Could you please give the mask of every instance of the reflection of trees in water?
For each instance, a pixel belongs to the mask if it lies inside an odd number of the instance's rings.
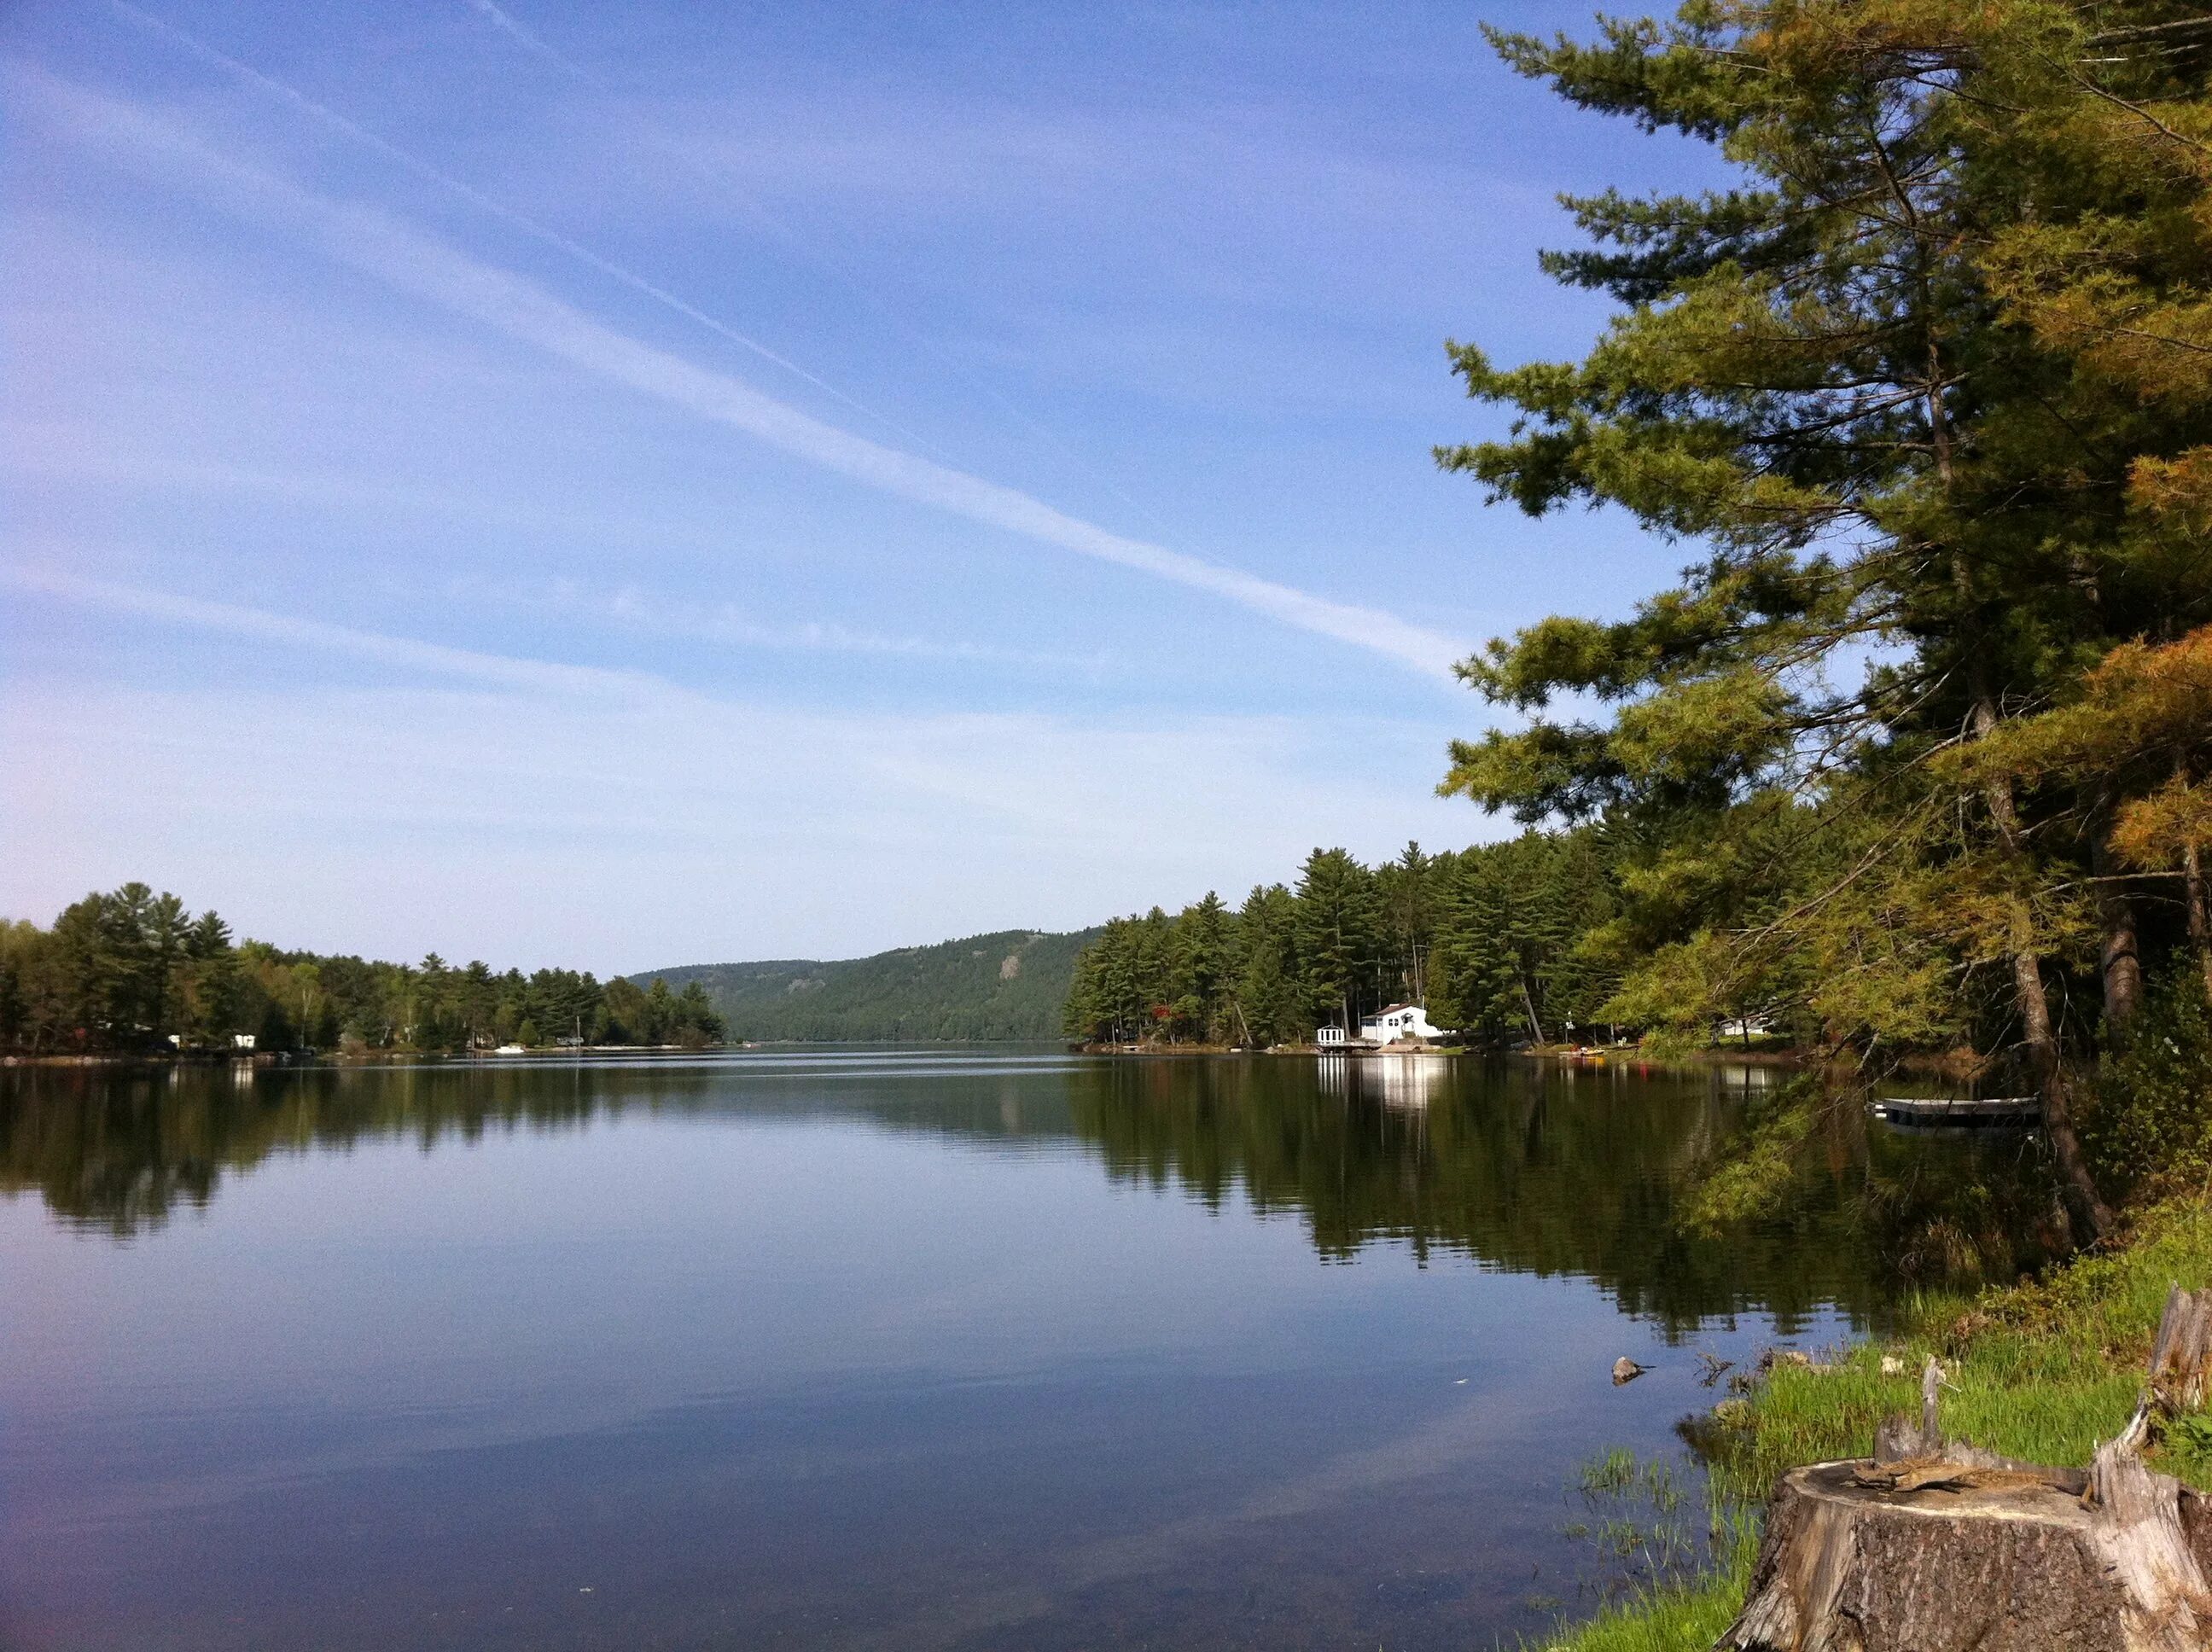
[[[1239,1192],[1262,1212],[1297,1214],[1322,1257],[1339,1260],[1381,1239],[1404,1241],[1421,1260],[1442,1250],[1514,1271],[1587,1276],[1673,1332],[1741,1310],[1771,1309],[1788,1326],[1830,1302],[1860,1321],[1879,1318],[1903,1260],[1927,1261],[1926,1210],[1958,1210],[1962,1186],[1991,1209],[1990,1232],[2018,1217],[2005,1187],[2048,1184],[2001,1174],[2018,1149],[1869,1141],[1858,1108],[1828,1111],[1791,1179],[1752,1218],[1707,1234],[1680,1220],[1685,1193],[1770,1102],[1755,1072],[1648,1074],[1505,1062],[1150,1060],[994,1071],[984,1061],[957,1073],[637,1064],[336,1069],[239,1076],[218,1071],[23,1070],[0,1081],[0,1188],[39,1191],[57,1215],[123,1236],[159,1225],[179,1205],[204,1206],[226,1171],[246,1171],[273,1153],[407,1137],[425,1146],[519,1131],[561,1130],[631,1110],[852,1119],[967,1142],[1081,1140],[1115,1180],[1182,1188],[1216,1209]]]
[[[11,1193],[37,1188],[56,1214],[122,1236],[161,1225],[179,1205],[206,1206],[224,1172],[249,1170],[273,1153],[401,1135],[415,1135],[426,1148],[449,1138],[472,1139],[504,1129],[572,1127],[591,1114],[601,1099],[544,1071],[445,1069],[338,1069],[273,1074],[239,1069],[32,1069],[13,1076],[0,1089],[0,1187]]]
[[[1590,1276],[1629,1309],[1682,1330],[1707,1317],[1765,1308],[1790,1321],[1831,1301],[1861,1316],[1876,1310],[1883,1295],[1877,1266],[1853,1230],[1856,1167],[1802,1177],[1784,1212],[1726,1236],[1689,1234],[1674,1220],[1676,1200],[1708,1143],[1741,1131],[1744,1095],[1709,1075],[1650,1078],[1516,1063],[1437,1065],[1418,1078],[1353,1058],[1316,1083],[1311,1072],[1284,1063],[1223,1064],[1179,1075],[1161,1065],[1136,1065],[1104,1074],[1077,1109],[1078,1131],[1099,1144],[1110,1174],[1164,1184],[1171,1178],[1212,1204],[1239,1187],[1261,1211],[1301,1212],[1322,1254],[1343,1259],[1377,1238],[1403,1239],[1420,1258],[1447,1250],[1515,1271]],[[1408,1087],[1427,1093],[1417,1105],[1404,1105]]]
[[[428,1148],[514,1132],[565,1130],[631,1111],[700,1113],[738,1106],[750,1115],[865,1115],[884,1125],[964,1138],[1069,1134],[1062,1074],[977,1077],[954,1084],[905,1073],[865,1077],[784,1072],[766,1083],[732,1065],[516,1063],[306,1069],[29,1067],[0,1076],[0,1192],[38,1191],[56,1215],[124,1236],[160,1226],[180,1206],[205,1206],[226,1171],[247,1172],[272,1154],[405,1136]]]
[[[1376,1239],[1404,1240],[1421,1259],[1443,1249],[1514,1271],[1588,1276],[1674,1333],[1715,1316],[1764,1309],[1790,1330],[1814,1309],[1833,1303],[1860,1323],[1879,1319],[1899,1280],[1898,1245],[1920,1236],[1914,1213],[1942,1206],[1964,1185],[1990,1199],[2009,1181],[1987,1150],[1969,1143],[1869,1141],[1860,1108],[1829,1108],[1795,1176],[1753,1218],[1705,1233],[1681,1220],[1680,1206],[1697,1176],[1727,1151],[1765,1101],[1765,1075],[1754,1069],[1668,1075],[1519,1063],[1432,1062],[1425,1072],[1354,1058],[1310,1067],[1285,1062],[1129,1064],[1085,1074],[1075,1122],[1116,1177],[1182,1186],[1212,1206],[1239,1187],[1260,1211],[1300,1213],[1320,1254],[1341,1260]]]

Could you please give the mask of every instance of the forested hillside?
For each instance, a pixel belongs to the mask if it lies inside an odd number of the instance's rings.
[[[1048,1038],[1059,1033],[1076,956],[1100,931],[1072,932],[998,932],[845,961],[780,960],[676,967],[633,979],[661,978],[679,990],[699,987],[735,1037],[765,1041],[1001,1040]]]

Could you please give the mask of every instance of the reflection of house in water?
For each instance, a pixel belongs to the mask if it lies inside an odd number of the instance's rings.
[[[1440,1094],[1451,1074],[1451,1056],[1406,1054],[1402,1055],[1364,1055],[1356,1060],[1342,1055],[1314,1056],[1314,1077],[1321,1080],[1321,1092],[1332,1097],[1359,1097],[1364,1102],[1378,1102],[1388,1108],[1425,1108]]]
[[[1732,1062],[1717,1062],[1712,1069],[1718,1084],[1723,1090],[1756,1091],[1766,1090],[1784,1080],[1789,1075],[1788,1071],[1771,1065]]]
[[[1353,1095],[1391,1107],[1421,1107],[1431,1102],[1443,1087],[1450,1072],[1450,1058],[1423,1053],[1367,1053],[1355,1058],[1325,1051],[1315,1059],[1319,1090],[1327,1096],[1340,1098]]]
[[[1421,1107],[1426,1105],[1443,1090],[1450,1071],[1449,1057],[1417,1054],[1378,1055],[1360,1064],[1363,1089],[1386,1105],[1396,1107]]]

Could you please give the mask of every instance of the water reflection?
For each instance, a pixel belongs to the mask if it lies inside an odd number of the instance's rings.
[[[1471,1060],[1079,1060],[1059,1053],[860,1052],[310,1071],[0,1072],[0,1645],[58,1652],[313,1645],[325,1652],[757,1646],[1066,1652],[1102,1645],[1462,1648],[1540,1633],[1558,1603],[1594,1604],[1589,1546],[1562,1533],[1577,1464],[1613,1445],[1681,1461],[1674,1424],[1714,1397],[1679,1339],[1743,1365],[1778,1334],[1815,1345],[1881,1318],[1936,1187],[1972,1175],[1997,1208],[2018,1142],[1870,1139],[1856,1109],[1824,1114],[1752,1218],[1708,1231],[1685,1218],[1712,1165],[1792,1114],[1788,1084],[1753,1066],[1687,1073]],[[1623,1351],[1654,1368],[1623,1389],[1607,1373]]]
[[[1856,1108],[1829,1110],[1797,1175],[1748,1220],[1700,1233],[1680,1219],[1686,1190],[1743,1136],[1785,1074],[1749,1064],[1686,1072],[1406,1055],[1376,1059],[1085,1060],[1042,1052],[1024,1059],[944,1052],[782,1053],[733,1059],[313,1069],[19,1070],[0,1077],[0,1191],[36,1193],[68,1223],[128,1238],[215,1200],[226,1176],[248,1173],[271,1157],[410,1137],[425,1151],[514,1133],[566,1131],[633,1114],[831,1116],[1008,1151],[1073,1145],[1097,1158],[1111,1180],[1179,1188],[1216,1210],[1232,1197],[1303,1222],[1320,1257],[1340,1261],[1381,1241],[1403,1241],[1421,1262],[1444,1250],[1513,1271],[1588,1277],[1674,1332],[1751,1309],[1772,1311],[1785,1327],[1826,1303],[1868,1324],[1929,1242],[1915,1215],[1960,1176],[2033,1208],[2035,1175],[2020,1175],[2018,1141],[1905,1143],[1869,1135]]]

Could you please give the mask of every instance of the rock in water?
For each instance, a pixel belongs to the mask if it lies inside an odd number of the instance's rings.
[[[1615,1386],[1624,1385],[1645,1373],[1649,1368],[1639,1364],[1625,1356],[1616,1360],[1612,1369],[1612,1381]]]

